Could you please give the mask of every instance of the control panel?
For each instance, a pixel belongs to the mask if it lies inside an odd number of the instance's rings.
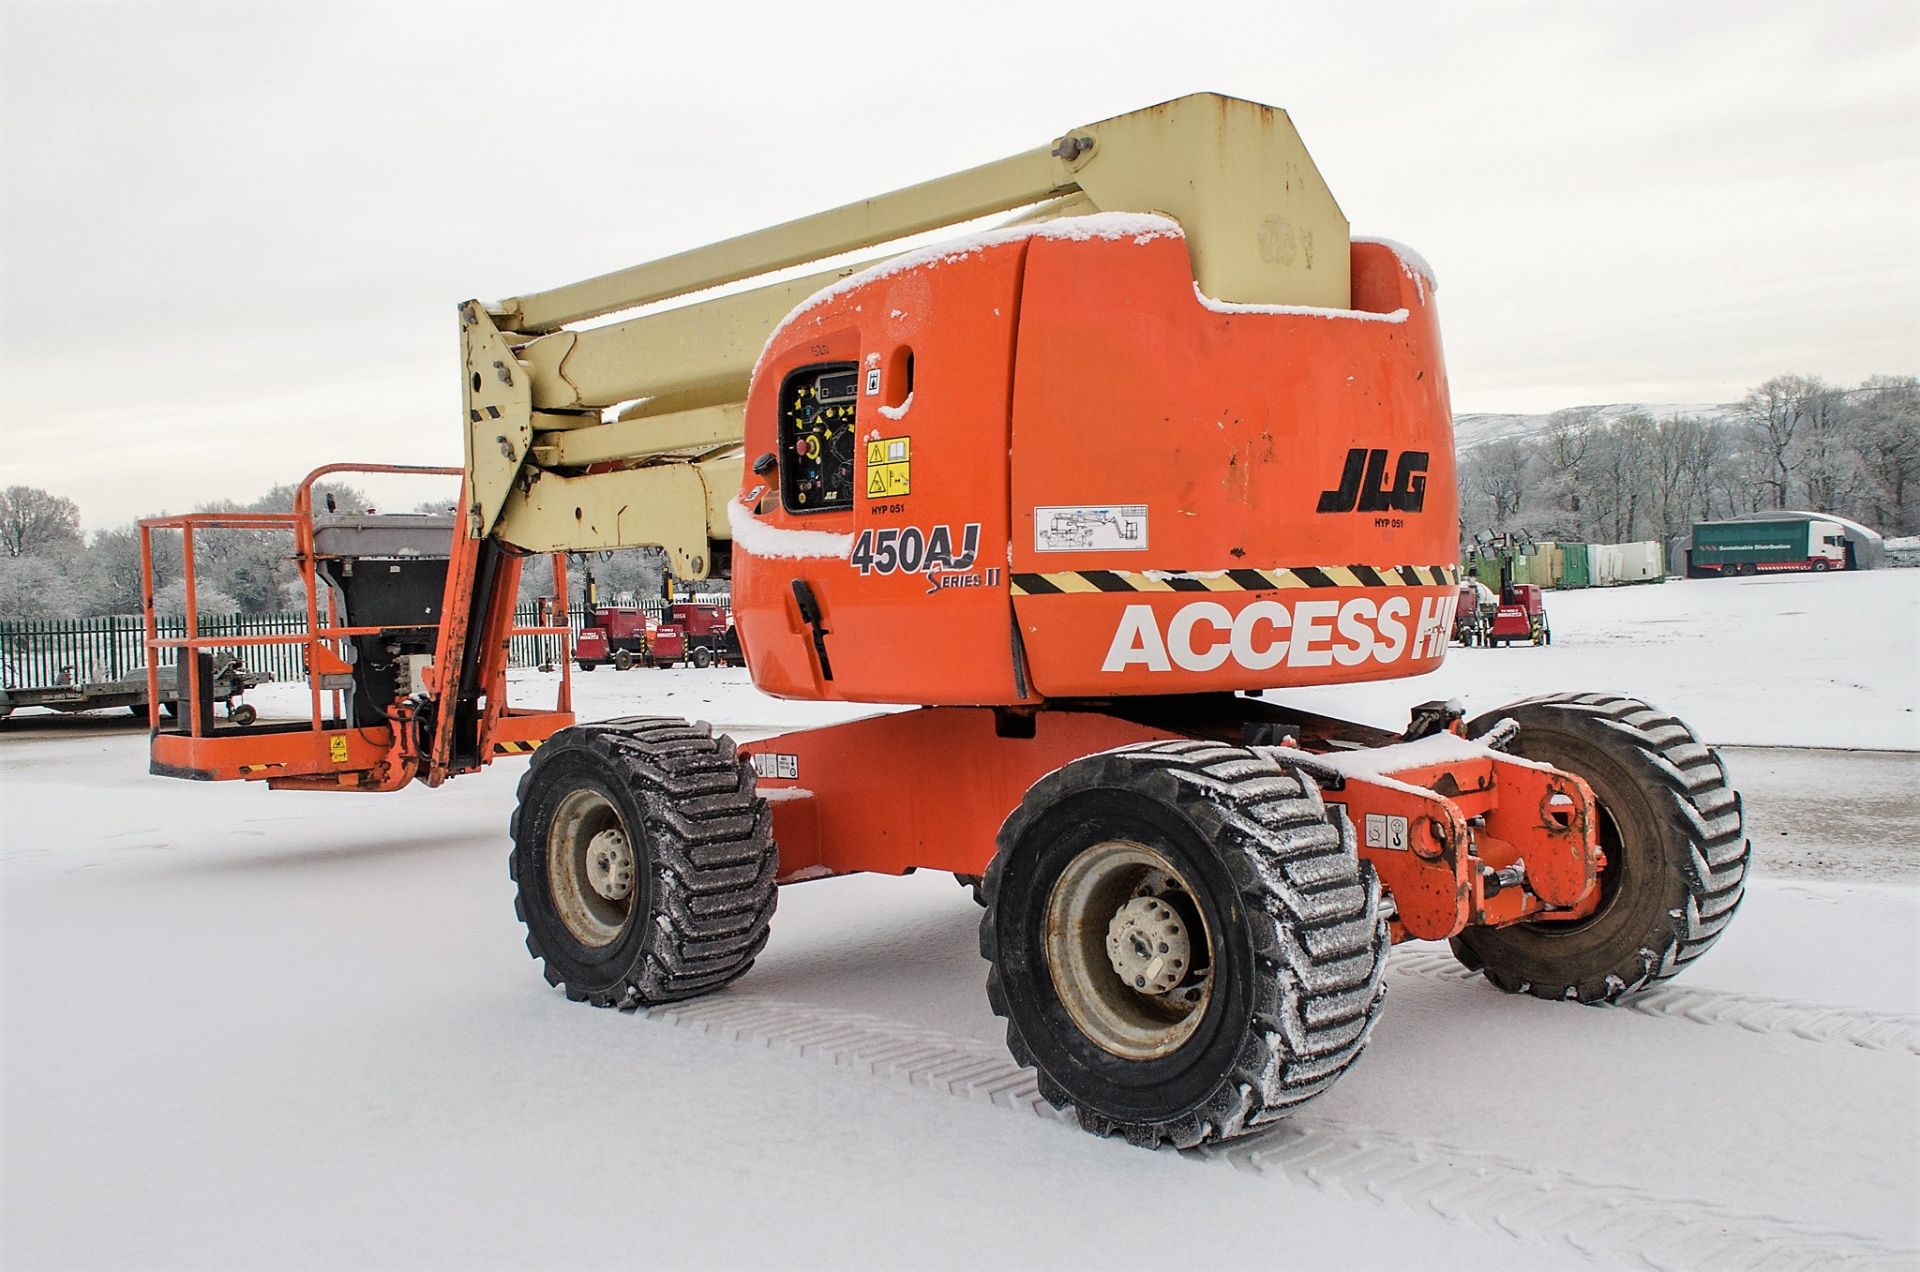
[[[855,420],[859,382],[858,363],[838,362],[806,366],[787,375],[780,396],[779,433],[782,504],[789,513],[806,513],[851,508],[855,491]]]

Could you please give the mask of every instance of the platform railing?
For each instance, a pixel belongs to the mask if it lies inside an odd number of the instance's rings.
[[[460,468],[404,465],[332,464],[311,471],[297,489],[292,513],[207,512],[145,518],[139,522],[142,582],[142,646],[145,656],[150,730],[157,734],[161,727],[159,669],[162,653],[173,655],[180,727],[191,737],[207,737],[214,725],[203,708],[201,652],[297,645],[309,688],[308,728],[316,733],[327,729],[329,719],[345,721],[344,691],[324,684],[329,675],[350,675],[349,639],[398,631],[434,631],[439,623],[354,625],[342,623],[335,594],[320,583],[313,519],[313,489],[318,480],[339,473],[461,477]],[[196,537],[214,531],[276,532],[290,534],[305,601],[305,628],[294,632],[245,635],[201,632]],[[154,535],[171,530],[180,534],[185,634],[161,636],[155,606]],[[505,637],[553,637],[559,642],[557,664],[561,673],[555,710],[571,711],[571,627],[552,598],[541,598],[536,624],[510,626]],[[554,596],[565,597],[567,588],[564,556],[552,557]],[[462,533],[458,518],[450,534]]]

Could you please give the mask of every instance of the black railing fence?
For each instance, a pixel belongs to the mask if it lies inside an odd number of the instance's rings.
[[[21,688],[110,681],[139,674],[144,667],[142,619],[137,614],[71,619],[0,620],[0,687]],[[305,632],[305,612],[289,611],[264,614],[200,615],[199,632],[202,637],[296,635]],[[266,673],[276,680],[304,679],[303,647],[298,644],[249,646],[235,651],[248,669]],[[551,636],[518,636],[509,641],[510,667],[538,667],[558,658],[558,639]],[[162,616],[156,621],[160,638],[183,638],[187,632],[183,616]],[[538,606],[530,603],[516,609],[516,626],[528,627],[540,625]],[[584,608],[576,605],[569,614],[569,627],[577,634],[583,623]],[[658,616],[662,603],[657,600],[642,602],[641,607]]]

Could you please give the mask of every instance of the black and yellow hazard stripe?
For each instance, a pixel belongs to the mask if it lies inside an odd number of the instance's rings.
[[[496,741],[493,746],[493,753],[497,755],[529,754],[538,749],[541,744],[540,740],[522,740],[520,741]]]
[[[1240,568],[1217,571],[1170,572],[1164,571],[1143,572],[1091,570],[1011,574],[1012,595],[1018,596],[1099,593],[1200,592],[1240,592],[1335,588],[1384,588],[1454,586],[1459,574],[1457,566],[1377,566],[1355,565],[1260,569]]]

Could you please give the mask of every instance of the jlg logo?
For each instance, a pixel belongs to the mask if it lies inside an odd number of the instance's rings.
[[[1386,472],[1390,451],[1383,449],[1353,448],[1348,451],[1339,485],[1320,494],[1317,506],[1318,513],[1339,513],[1356,511],[1365,513],[1396,512],[1418,513],[1423,509],[1429,452],[1407,451],[1400,454],[1391,487],[1386,484]]]
[[[1408,597],[1395,595],[1381,600],[1361,596],[1344,600],[1255,601],[1234,612],[1218,601],[1197,601],[1181,607],[1167,620],[1164,631],[1151,604],[1130,604],[1125,609],[1102,666],[1102,672],[1123,672],[1137,666],[1153,672],[1212,672],[1231,662],[1246,670],[1263,671],[1279,667],[1343,667],[1437,657],[1444,652],[1457,596],[1423,596],[1417,618]]]

